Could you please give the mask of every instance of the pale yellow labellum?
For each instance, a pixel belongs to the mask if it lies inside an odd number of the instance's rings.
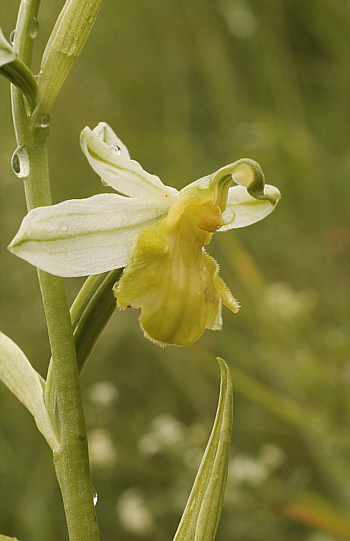
[[[226,285],[218,275],[218,265],[203,249],[210,241],[214,232],[225,224],[222,214],[226,207],[227,194],[232,178],[226,174],[222,176],[215,175],[209,180],[191,184],[181,192],[166,217],[157,224],[143,229],[136,237],[131,249],[125,270],[114,291],[120,308],[132,307],[141,309],[140,324],[146,336],[153,341],[161,345],[171,344],[185,346],[193,343],[200,337],[206,328],[215,330],[220,329],[222,324],[221,316],[222,302],[233,312],[238,312],[239,306]]]

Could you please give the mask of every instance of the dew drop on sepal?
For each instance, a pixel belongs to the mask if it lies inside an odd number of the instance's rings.
[[[122,154],[121,153],[121,148],[117,145],[113,145],[110,147],[112,151],[118,155]]]
[[[12,156],[11,163],[12,168],[16,175],[20,178],[24,178],[28,176],[30,171],[30,164],[29,155],[27,149],[25,145],[20,145],[15,151]]]

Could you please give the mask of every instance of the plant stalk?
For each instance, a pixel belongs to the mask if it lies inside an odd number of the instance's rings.
[[[85,422],[82,403],[73,333],[64,280],[39,270],[38,275],[45,312],[53,362],[55,394],[57,401],[58,423],[60,431],[60,449],[54,452],[54,464],[63,499],[70,541],[99,541],[99,533],[93,501]],[[23,96],[18,89],[12,88],[13,117],[18,145],[23,145],[27,162],[30,170],[24,180],[25,193],[28,210],[37,207],[51,204],[51,197],[48,162],[48,149],[49,119],[47,115],[34,126],[28,115]],[[36,17],[40,0],[22,0],[18,17],[14,45],[19,58],[29,67],[31,59],[32,41],[29,30],[30,21]]]

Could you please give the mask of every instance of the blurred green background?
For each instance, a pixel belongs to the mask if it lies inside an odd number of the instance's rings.
[[[214,419],[219,385],[219,370],[214,357],[222,356],[230,365],[235,393],[235,413],[231,463],[223,514],[217,535],[217,541],[330,541],[350,539],[347,513],[350,482],[347,454],[349,419],[349,227],[348,2],[339,0],[136,0],[128,2],[105,0],[86,46],[68,78],[52,112],[50,158],[54,202],[90,196],[105,190],[78,147],[81,128],[106,120],[128,146],[132,156],[167,183],[178,188],[244,156],[260,162],[268,183],[278,186],[283,196],[275,212],[262,222],[245,229],[215,235],[208,250],[220,263],[222,276],[243,308],[235,315],[224,308],[222,332],[207,331],[193,347],[161,349],[142,338],[136,311],[116,312],[101,337],[81,377],[90,443],[93,483],[99,496],[97,508],[102,541],[172,540]],[[22,541],[67,540],[61,502],[49,450],[26,409],[1,385],[1,533],[18,537]],[[26,211],[22,185],[10,168],[10,158],[16,146],[11,120],[8,82],[1,78],[1,256],[1,329],[18,343],[40,373],[45,376],[50,353],[35,270],[6,251]],[[39,14],[40,31],[36,40],[33,70],[39,72],[41,55],[63,1],[43,1]],[[14,29],[18,2],[1,0],[0,21],[6,37]],[[71,302],[83,280],[66,280]]]

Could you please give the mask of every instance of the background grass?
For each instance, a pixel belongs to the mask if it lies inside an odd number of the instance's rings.
[[[349,470],[347,459],[350,373],[348,332],[349,306],[349,136],[348,93],[349,87],[348,2],[339,0],[157,0],[125,2],[106,0],[84,50],[66,82],[52,113],[50,159],[54,203],[106,191],[78,148],[81,129],[104,120],[112,126],[145,169],[160,176],[165,183],[178,188],[244,156],[260,162],[268,183],[278,186],[283,197],[275,212],[262,222],[245,229],[215,235],[208,251],[221,263],[221,274],[243,307],[237,316],[224,309],[222,332],[207,331],[193,347],[160,349],[143,338],[135,311],[116,312],[99,341],[81,377],[90,441],[93,483],[100,498],[97,507],[102,539],[167,541],[173,537],[214,419],[220,376],[215,357],[222,356],[231,366],[236,399],[231,468],[222,520],[217,535],[218,541],[332,541],[350,538],[348,522]],[[1,386],[1,532],[28,541],[66,539],[64,517],[49,450],[26,410]],[[11,121],[8,82],[0,79],[1,105],[1,329],[18,343],[40,373],[46,374],[49,350],[35,270],[6,251],[25,213],[23,187],[10,168],[10,158],[16,146]],[[63,2],[42,1],[32,70],[39,72],[42,51]],[[1,0],[1,25],[7,37],[15,25],[17,2]],[[83,281],[66,280],[71,301]]]

